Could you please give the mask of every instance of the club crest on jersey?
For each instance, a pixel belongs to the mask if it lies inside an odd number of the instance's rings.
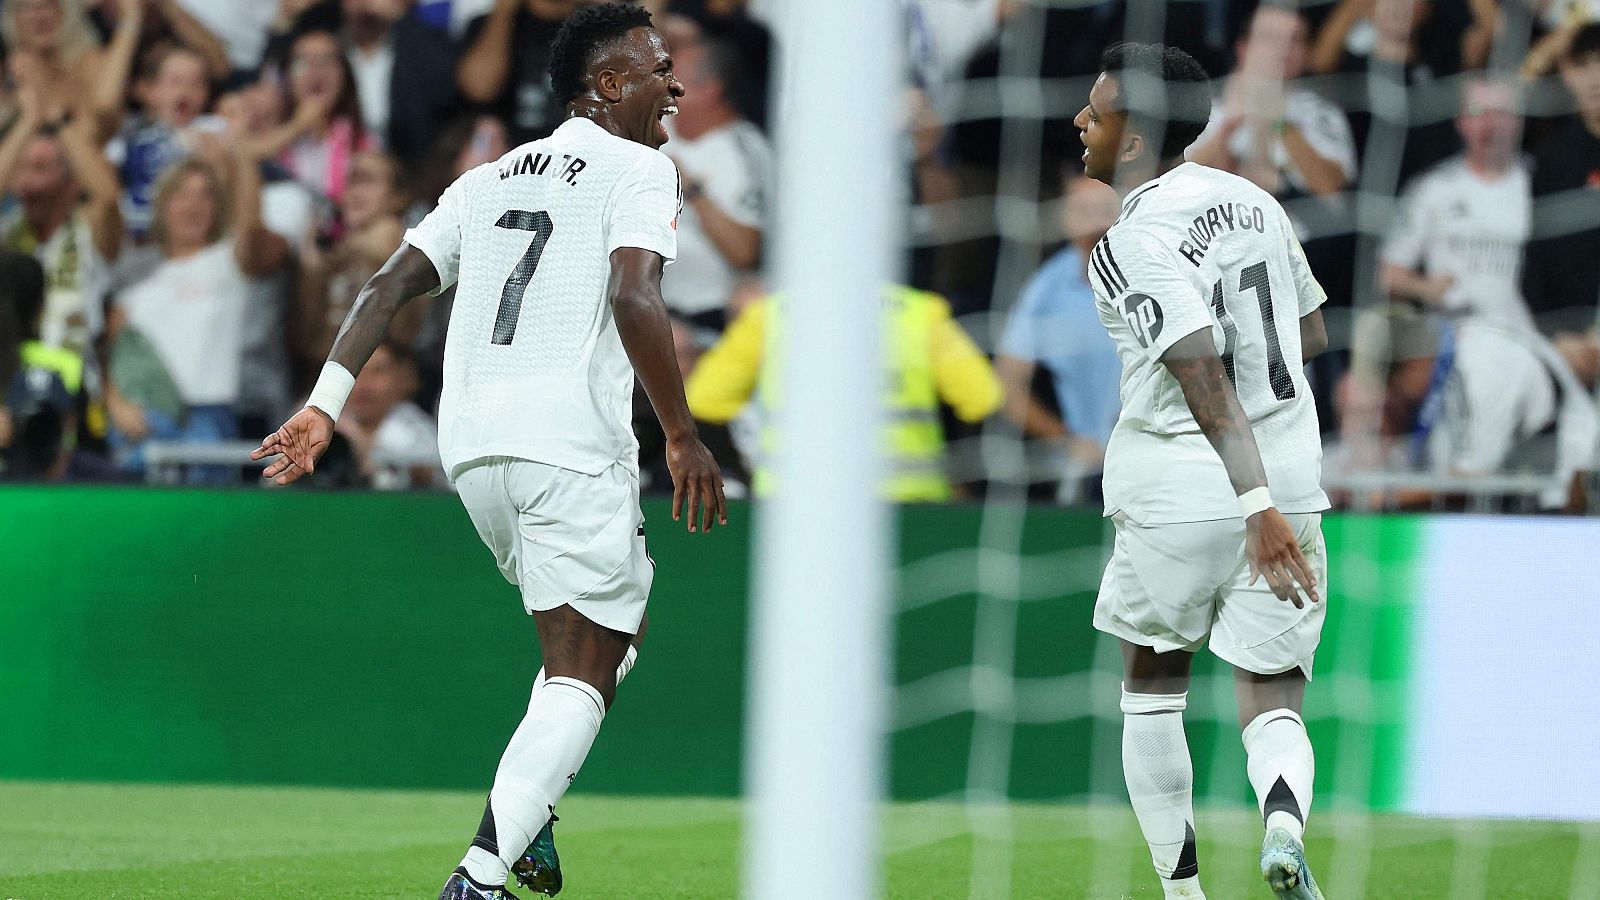
[[[1149,295],[1141,293],[1132,293],[1123,298],[1123,317],[1141,346],[1147,349],[1159,336],[1164,326],[1164,314],[1158,302]]]

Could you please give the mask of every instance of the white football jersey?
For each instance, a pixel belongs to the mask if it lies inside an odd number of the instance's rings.
[[[1272,197],[1245,178],[1192,163],[1185,163],[1134,190],[1124,200],[1121,216],[1091,253],[1090,271],[1100,317],[1115,342],[1122,362],[1121,413],[1107,447],[1104,486],[1107,515],[1120,511],[1142,524],[1206,521],[1240,516],[1237,499],[1222,461],[1196,423],[1177,381],[1160,361],[1175,342],[1202,329],[1208,329],[1254,432],[1274,500],[1282,512],[1315,512],[1330,505],[1320,485],[1321,449],[1315,404],[1303,372],[1299,320],[1325,302],[1326,295],[1312,275],[1288,218]]]
[[[1534,323],[1520,290],[1521,265],[1532,222],[1531,178],[1527,165],[1520,160],[1496,178],[1486,178],[1471,171],[1463,157],[1452,158],[1417,177],[1408,188],[1381,252],[1382,261],[1455,279],[1444,299],[1447,309],[1458,314],[1531,330]]]
[[[447,335],[439,419],[440,460],[452,477],[466,464],[492,455],[521,458],[595,475],[618,461],[637,469],[637,444],[631,426],[634,373],[615,327],[608,292],[612,251],[635,246],[674,259],[680,197],[676,167],[663,153],[612,134],[585,118],[571,118],[548,137],[517,147],[499,160],[467,172],[444,192],[438,207],[404,238],[431,259],[440,277],[440,290],[458,284]]]

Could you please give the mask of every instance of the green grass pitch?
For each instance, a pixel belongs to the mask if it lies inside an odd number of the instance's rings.
[[[54,900],[58,898],[330,898],[418,898],[430,900],[461,854],[482,813],[483,794],[279,788],[134,786],[0,782],[0,900]],[[908,900],[939,897],[1086,898],[1160,898],[1131,813],[1121,808],[1042,804],[971,810],[951,804],[894,804],[885,814],[886,896]],[[1416,900],[1469,897],[1509,900],[1567,898],[1576,866],[1600,852],[1600,835],[1568,823],[1460,822],[1393,817],[1347,817],[1315,815],[1309,851],[1328,896]],[[574,795],[563,802],[557,836],[567,881],[563,898],[730,898],[737,895],[740,809],[737,800]],[[1213,900],[1270,898],[1253,870],[1259,832],[1251,810],[1227,810],[1200,815],[1202,879]],[[974,831],[1000,838],[974,855]],[[975,855],[978,861],[978,891],[971,887]],[[815,885],[815,896],[830,896],[829,885]]]

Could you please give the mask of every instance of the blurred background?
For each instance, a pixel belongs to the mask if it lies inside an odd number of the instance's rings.
[[[1120,212],[1114,192],[1081,176],[1077,115],[1106,44],[1125,36],[1180,45],[1214,76],[1214,114],[1189,158],[1254,180],[1284,203],[1327,294],[1331,350],[1312,363],[1331,496],[1329,622],[1306,715],[1319,750],[1318,809],[1330,811],[1330,882],[1352,897],[1434,896],[1392,886],[1373,816],[1426,815],[1451,897],[1496,897],[1528,835],[1495,831],[1497,817],[1600,821],[1595,655],[1574,638],[1600,585],[1600,4],[1583,0],[1181,0],[897,0],[904,22],[903,181],[912,200],[902,234],[903,278],[884,289],[886,498],[898,503],[891,794],[902,801],[953,803],[962,811],[895,833],[892,854],[954,848],[974,896],[1034,896],[1012,881],[1038,823],[1002,803],[1120,803],[1116,648],[1091,632],[1088,615],[1110,541],[1098,507],[1102,451],[1118,411],[1119,363],[1096,315],[1084,255]],[[246,454],[303,401],[358,290],[457,176],[558,125],[545,76],[550,39],[581,0],[0,0],[0,482],[0,695],[0,777],[52,781],[145,781],[480,789],[525,699],[531,636],[439,471],[435,418],[451,295],[413,300],[361,375],[318,475],[288,490],[264,487]],[[691,406],[737,497],[766,493],[774,163],[783,146],[767,91],[777,72],[848,61],[785,61],[775,0],[653,0],[688,94],[665,148],[684,178],[679,257],[662,282]],[[658,578],[650,644],[578,788],[619,794],[735,795],[739,790],[751,506],[737,505],[731,531],[701,543],[652,527]],[[1250,807],[1225,675],[1190,692],[1198,794],[1224,811]],[[1529,897],[1600,896],[1600,832],[1565,824],[1534,842],[1551,859]],[[649,517],[665,520],[663,443],[643,395],[635,406]],[[469,660],[440,660],[430,646],[441,625],[490,636]],[[1095,896],[1120,896],[1126,853],[1093,853]],[[443,716],[466,723],[448,750],[428,740]],[[1129,816],[1104,833],[1138,844]]]

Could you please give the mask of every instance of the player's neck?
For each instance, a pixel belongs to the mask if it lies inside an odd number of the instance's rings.
[[[588,120],[616,136],[631,140],[610,106],[585,98],[580,98],[568,107],[567,119],[580,118]]]
[[[1144,167],[1132,170],[1123,170],[1118,174],[1127,176],[1114,179],[1114,187],[1120,199],[1125,198],[1150,182],[1165,175],[1186,161],[1181,155],[1175,158],[1159,164],[1154,170]]]

